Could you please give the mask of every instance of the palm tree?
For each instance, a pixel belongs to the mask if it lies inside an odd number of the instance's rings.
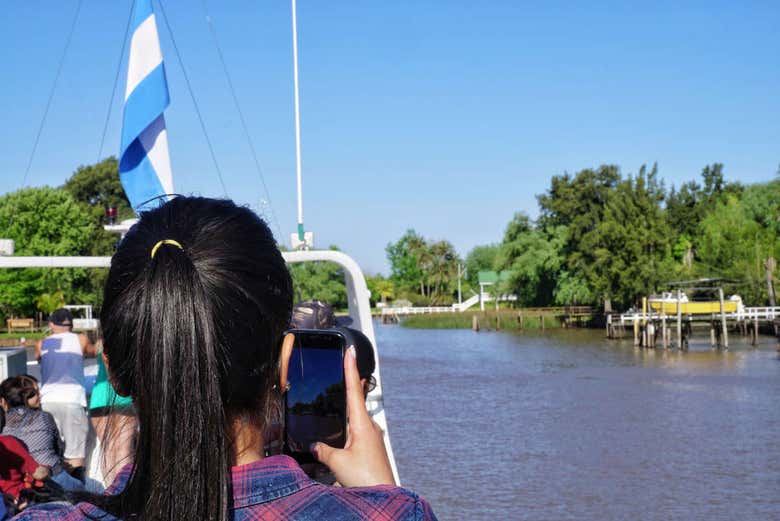
[[[452,244],[447,241],[437,241],[431,245],[429,250],[431,258],[430,279],[434,286],[433,295],[433,302],[437,302],[452,281],[457,275],[457,264],[459,260]]]
[[[36,307],[47,315],[51,314],[54,311],[64,306],[64,297],[63,292],[59,290],[51,293],[44,293],[35,298]]]
[[[395,295],[393,283],[390,280],[384,279],[375,282],[375,288],[381,300],[381,302],[386,303],[388,299],[393,299]]]
[[[422,237],[416,234],[412,234],[408,239],[407,244],[409,251],[417,260],[416,266],[419,271],[420,269],[420,292],[422,296],[426,296],[425,283],[427,270],[430,269],[431,257],[427,243]]]

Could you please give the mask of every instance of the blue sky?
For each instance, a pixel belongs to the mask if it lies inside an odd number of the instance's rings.
[[[410,226],[431,239],[450,239],[463,256],[475,245],[499,241],[514,211],[537,213],[535,195],[546,190],[553,175],[606,163],[618,163],[626,174],[657,161],[665,182],[677,184],[697,177],[704,164],[723,161],[727,178],[750,183],[772,179],[780,163],[780,7],[777,2],[619,2],[579,3],[500,1],[298,1],[305,223],[321,246],[336,244],[353,256],[367,272],[388,271],[383,247]],[[296,221],[290,6],[288,2],[223,1],[208,4],[270,190],[271,200],[287,243]],[[130,3],[85,0],[27,183],[61,185],[78,165],[96,161]],[[31,1],[6,4],[0,24],[0,59],[4,69],[0,87],[0,194],[19,188],[77,1],[56,2]],[[264,197],[208,29],[202,2],[168,1],[164,4],[225,178],[229,197],[258,209]],[[166,114],[176,192],[218,196],[222,192],[171,43],[158,9],[158,21],[173,103]],[[106,136],[105,155],[118,153],[123,77]]]

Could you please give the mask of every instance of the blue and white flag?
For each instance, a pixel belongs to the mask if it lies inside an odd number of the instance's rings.
[[[142,203],[163,195],[173,193],[173,184],[164,115],[164,111],[170,102],[164,65],[151,0],[136,0],[132,23],[133,29],[129,55],[121,140],[119,172],[123,187],[132,207],[138,212]]]

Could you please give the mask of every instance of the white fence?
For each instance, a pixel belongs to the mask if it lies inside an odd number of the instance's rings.
[[[452,312],[457,311],[454,307],[448,306],[441,306],[437,307],[387,307],[382,309],[382,315],[404,315],[423,314]]]
[[[724,313],[726,319],[739,321],[750,320],[773,321],[771,320],[780,319],[780,306],[774,307],[747,307],[735,312],[730,312]],[[645,320],[649,321],[662,319],[664,315],[656,312],[643,314],[639,312],[633,313],[626,313],[618,315],[622,324],[638,322]],[[676,320],[676,314],[666,314],[665,319],[672,321]],[[718,312],[713,312],[712,317],[717,319],[722,315]],[[685,321],[690,314],[682,313],[683,318]],[[696,316],[702,317],[710,314],[697,314]]]

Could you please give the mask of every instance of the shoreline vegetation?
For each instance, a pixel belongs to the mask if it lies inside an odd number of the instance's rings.
[[[669,290],[673,281],[722,278],[726,294],[739,294],[747,306],[776,305],[777,261],[780,255],[780,168],[775,178],[763,183],[746,184],[725,179],[723,163],[713,163],[702,168],[700,178],[669,187],[660,176],[658,166],[641,166],[636,173],[625,175],[616,164],[551,176],[549,189],[537,196],[538,212],[534,219],[524,210],[518,211],[506,226],[502,242],[475,246],[462,258],[449,241],[425,238],[412,229],[385,248],[391,271],[390,277],[368,277],[372,298],[399,307],[447,306],[457,301],[459,291],[465,299],[477,294],[514,296],[517,307],[590,306],[602,312],[621,311],[638,306],[643,297]],[[428,318],[407,319],[407,324],[446,324],[466,318]],[[686,297],[692,300],[712,299],[706,290],[693,288]]]
[[[366,274],[373,307],[380,302],[394,306],[449,306],[461,296],[464,301],[482,292],[489,303],[493,295],[514,296],[515,311],[499,312],[499,321],[523,308],[589,306],[598,312],[621,311],[639,304],[643,296],[668,290],[670,281],[723,278],[726,295],[739,294],[747,306],[775,305],[780,251],[780,173],[764,183],[743,184],[725,179],[723,164],[715,163],[703,167],[699,179],[672,186],[666,186],[656,165],[640,167],[636,173],[625,175],[616,164],[550,176],[549,188],[537,196],[538,210],[534,218],[522,208],[505,224],[501,242],[477,245],[467,252],[458,252],[450,240],[426,238],[411,229],[385,247],[390,274]],[[14,240],[16,255],[108,256],[113,253],[118,237],[103,230],[107,208],[115,208],[118,221],[134,216],[119,180],[117,160],[112,157],[91,165],[79,166],[61,187],[28,187],[0,196],[0,238]],[[0,313],[5,319],[44,316],[65,304],[92,305],[94,316],[100,313],[106,269],[37,269],[0,270]],[[290,264],[295,302],[317,298],[340,310],[349,307],[343,271],[336,263],[318,262]],[[454,316],[410,317],[404,320],[407,327],[471,327],[472,316],[483,312],[472,308]],[[502,222],[483,230],[486,237],[494,237]],[[525,328],[538,327],[539,317],[529,316]],[[708,296],[693,290],[687,297],[694,301]],[[506,319],[506,328],[520,327],[516,320]],[[544,327],[557,327],[559,321],[551,317]]]
[[[551,313],[525,312],[521,309],[503,309],[498,311],[492,310],[479,310],[459,312],[411,315],[400,318],[399,326],[416,329],[473,329],[476,321],[480,330],[494,330],[519,331],[526,330],[559,329],[569,327],[594,327],[594,319],[583,319],[578,322],[565,322],[557,315]]]

